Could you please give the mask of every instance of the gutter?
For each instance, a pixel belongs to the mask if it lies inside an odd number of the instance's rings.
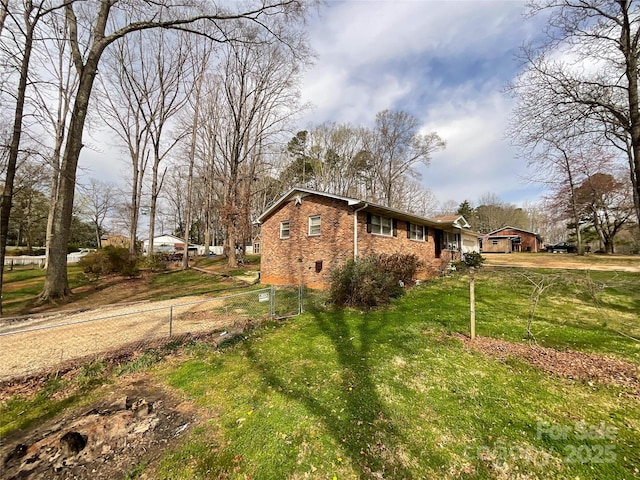
[[[368,207],[369,205],[370,204],[366,203],[362,207],[354,210],[354,249],[353,247],[354,253],[354,261],[356,261],[358,256],[358,229],[357,231],[358,225],[358,212]]]

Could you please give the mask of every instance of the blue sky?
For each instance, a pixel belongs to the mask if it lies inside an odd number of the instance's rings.
[[[447,141],[447,149],[433,156],[430,166],[420,168],[423,184],[433,191],[439,202],[470,200],[474,205],[484,193],[495,193],[501,200],[517,204],[539,199],[540,188],[523,180],[527,173],[523,162],[516,159],[516,153],[505,138],[507,120],[513,101],[502,92],[521,66],[515,57],[521,44],[541,34],[541,24],[523,16],[525,5],[520,1],[350,0],[346,1],[328,0],[309,24],[310,42],[318,57],[304,77],[302,88],[303,100],[315,106],[300,119],[298,130],[327,121],[371,126],[377,112],[386,109],[401,109],[411,113],[422,121],[424,131],[436,131]],[[127,158],[114,144],[114,136],[106,130],[94,131],[84,140],[92,147],[82,151],[81,168],[89,167],[79,175],[122,183],[130,168]]]
[[[305,115],[304,121],[315,124],[326,121],[345,122],[371,126],[377,112],[386,109],[403,109],[419,118],[425,131],[437,131],[447,142],[447,150],[435,154],[429,167],[420,168],[423,184],[434,192],[440,202],[469,200],[475,203],[484,193],[494,193],[502,200],[518,204],[539,198],[539,188],[524,181],[526,169],[505,137],[506,124],[513,101],[502,91],[521,67],[515,55],[522,44],[540,34],[540,24],[524,18],[525,3],[513,1],[444,1],[422,0],[387,1],[359,0],[340,1],[330,0],[310,25],[311,42],[318,55],[315,64],[306,74],[302,89],[304,98],[316,107]]]

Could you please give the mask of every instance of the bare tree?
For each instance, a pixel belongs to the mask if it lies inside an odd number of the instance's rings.
[[[130,217],[127,222],[129,229],[129,253],[135,255],[144,182],[150,155],[150,131],[143,112],[146,102],[138,77],[144,74],[143,79],[150,73],[142,70],[142,57],[145,46],[140,39],[140,32],[136,32],[138,41],[120,41],[109,51],[103,63],[104,68],[100,76],[101,90],[99,100],[101,106],[99,112],[105,123],[116,135],[125,148],[131,163],[131,170],[128,213]]]
[[[100,248],[102,247],[101,238],[105,230],[104,225],[107,216],[113,211],[116,206],[115,198],[116,192],[115,186],[107,182],[103,182],[96,179],[92,178],[87,186],[81,189],[82,193],[80,197],[78,208],[83,217],[94,227],[96,238],[96,245]]]
[[[446,143],[434,132],[426,134],[420,134],[418,130],[420,126],[418,120],[407,112],[385,110],[376,114],[376,121],[374,129],[374,145],[372,149],[375,165],[376,179],[380,186],[381,200],[384,205],[396,208],[395,187],[402,176],[409,173],[417,177],[417,173],[413,169],[417,163],[428,164],[432,154],[444,148]]]
[[[40,81],[34,92],[34,98],[38,108],[36,115],[42,125],[50,125],[50,130],[53,140],[53,148],[48,147],[45,140],[40,142],[42,151],[48,151],[47,160],[51,168],[51,174],[49,194],[49,211],[47,221],[47,230],[45,252],[45,269],[48,265],[49,253],[49,244],[53,222],[54,208],[57,199],[60,174],[60,166],[62,147],[66,138],[68,124],[73,96],[78,80],[78,76],[73,66],[68,44],[65,38],[59,36],[59,32],[66,30],[66,17],[63,11],[59,10],[52,12],[42,20],[42,24],[46,29],[46,40],[40,43],[41,48],[36,51],[36,68],[42,74],[46,72],[48,81]]]
[[[195,166],[198,178],[201,179],[204,216],[203,220],[204,226],[204,235],[205,253],[209,254],[209,247],[216,242],[215,233],[222,207],[224,194],[225,164],[220,157],[219,138],[223,133],[219,127],[222,123],[222,83],[217,75],[210,74],[205,76],[199,111],[201,119],[198,123],[198,134],[195,153],[197,161]]]
[[[524,50],[528,68],[524,75],[540,80],[535,83],[523,84],[523,88],[535,88],[538,94],[552,100],[546,115],[554,115],[556,108],[562,111],[574,110],[576,118],[587,118],[604,141],[623,151],[628,162],[630,182],[633,188],[636,216],[640,217],[640,99],[638,89],[638,60],[640,56],[640,5],[636,2],[625,0],[605,2],[597,0],[546,0],[534,3],[531,7],[531,14],[545,14],[548,20],[548,40],[539,48],[529,48]]]
[[[11,212],[17,164],[22,140],[25,112],[25,104],[30,77],[32,56],[34,49],[34,42],[38,42],[37,29],[41,20],[61,7],[58,3],[53,5],[46,1],[35,2],[27,0],[19,6],[9,8],[9,2],[3,2],[0,11],[0,19],[2,23],[2,29],[8,29],[11,34],[0,37],[0,49],[6,57],[10,65],[18,71],[16,82],[12,87],[11,95],[15,95],[13,103],[13,122],[7,151],[4,184],[0,206],[0,298],[2,291],[2,276],[6,251],[8,225]],[[3,307],[0,301],[0,314]],[[8,92],[4,89],[3,94]]]
[[[219,42],[238,42],[238,26],[247,23],[253,23],[269,33],[268,41],[281,41],[280,27],[285,21],[300,18],[304,13],[304,6],[301,2],[292,0],[270,1],[261,2],[255,8],[233,12],[226,11],[211,3],[193,8],[162,1],[151,5],[144,2],[117,2],[113,0],[100,0],[95,2],[65,2],[64,6],[68,22],[67,34],[70,44],[74,63],[79,75],[67,140],[62,158],[59,194],[55,206],[53,226],[51,234],[50,261],[41,298],[43,300],[64,296],[69,293],[66,264],[66,247],[71,221],[78,161],[83,144],[83,134],[95,78],[105,49],[119,39],[136,31],[160,28],[181,30],[206,35]]]
[[[436,134],[418,135],[418,121],[405,112],[384,112],[377,115],[378,126],[373,130],[360,126],[327,122],[297,133],[287,144],[286,160],[280,168],[279,178],[283,190],[295,186],[305,186],[318,190],[345,196],[350,196],[386,204],[390,198],[394,207],[417,212],[434,212],[436,199],[416,181],[417,173],[414,168],[418,162],[428,163],[431,153],[443,147]]]
[[[568,209],[577,239],[578,254],[584,254],[582,242],[580,213],[575,197],[575,189],[591,170],[597,171],[597,163],[606,156],[605,147],[599,145],[601,137],[600,126],[590,118],[584,107],[567,101],[563,89],[557,82],[556,78],[547,76],[552,64],[542,55],[535,60],[534,66],[518,77],[510,87],[510,91],[518,101],[512,113],[507,134],[511,137],[513,144],[519,148],[521,158],[526,161],[531,173],[528,179],[547,186],[556,200],[557,217],[564,215]]]
[[[27,254],[31,255],[35,244],[42,246],[46,236],[46,226],[48,201],[45,195],[49,173],[46,162],[32,152],[21,161],[16,174],[12,213],[9,226],[9,235],[14,237],[16,247],[26,243]]]
[[[222,88],[218,93],[220,113],[217,117],[220,134],[216,137],[217,151],[224,164],[225,185],[222,216],[226,233],[225,249],[230,267],[237,266],[236,247],[243,244],[243,227],[248,221],[247,215],[246,188],[251,188],[255,178],[254,162],[260,161],[262,151],[272,138],[280,134],[287,121],[298,112],[298,92],[296,87],[301,68],[308,55],[305,36],[290,37],[289,49],[280,44],[267,44],[261,40],[265,34],[252,26],[246,30],[246,36],[255,42],[251,44],[229,44],[225,46],[221,66],[220,80]]]
[[[187,269],[189,265],[188,260],[188,247],[190,239],[192,216],[194,181],[194,167],[196,156],[198,133],[198,128],[200,116],[200,102],[202,97],[203,85],[208,65],[212,51],[211,45],[203,42],[194,42],[190,50],[191,54],[191,62],[194,66],[190,94],[187,98],[189,102],[189,106],[192,111],[192,117],[189,148],[188,149],[188,166],[187,193],[185,201],[185,215],[184,248],[182,268]]]
[[[160,164],[164,161],[186,133],[186,131],[174,132],[173,138],[168,138],[168,127],[171,120],[181,109],[186,104],[187,98],[185,87],[187,80],[187,72],[191,67],[187,65],[188,51],[184,36],[180,35],[171,39],[166,36],[164,32],[159,31],[156,42],[161,46],[153,56],[152,67],[155,71],[152,82],[144,84],[144,94],[148,107],[143,109],[143,115],[149,128],[152,150],[152,170],[150,196],[149,223],[149,252],[153,254],[157,202],[164,183],[164,178],[168,167],[162,168]]]

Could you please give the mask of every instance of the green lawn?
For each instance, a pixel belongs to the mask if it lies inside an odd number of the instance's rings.
[[[204,420],[181,446],[166,454],[152,476],[165,479],[244,478],[274,479],[291,478],[355,479],[372,478],[584,478],[615,479],[637,477],[640,460],[640,412],[637,399],[620,388],[553,377],[516,360],[499,361],[465,349],[449,332],[468,331],[468,277],[457,275],[420,285],[388,309],[364,313],[348,310],[310,311],[297,318],[261,328],[247,339],[220,352],[199,346],[178,366],[159,365],[158,376],[196,402]],[[638,337],[637,315],[640,310],[639,274],[592,274],[590,282],[572,276],[550,289],[538,306],[532,330],[542,344],[614,355],[639,363],[637,341],[616,332]],[[500,271],[485,271],[476,278],[478,334],[522,341],[529,304],[525,278]]]
[[[476,275],[476,330],[478,335],[523,342],[527,335],[526,326],[530,305],[530,295],[533,289],[529,280],[554,282],[543,294],[536,308],[531,330],[540,345],[561,349],[571,349],[617,356],[640,364],[640,342],[629,337],[640,339],[640,273],[570,271],[486,268]],[[450,332],[469,333],[468,297],[469,280],[467,275],[455,275],[431,282],[422,295],[409,295],[397,308],[408,313],[414,309],[428,312],[429,320]]]
[[[46,270],[33,266],[28,266],[24,267],[14,267],[14,269],[5,268],[3,279],[3,290],[2,294],[3,310],[3,315],[15,315],[23,313],[25,309],[34,302],[43,289]],[[68,268],[68,277],[69,285],[71,289],[88,284],[89,280],[77,265],[70,265]]]
[[[418,286],[388,308],[368,312],[312,307],[323,304],[316,293],[307,299],[308,313],[284,321],[267,323],[241,340],[215,351],[207,342],[185,346],[180,356],[164,362],[171,350],[153,352],[114,370],[99,362],[85,366],[75,380],[51,379],[40,393],[30,398],[14,397],[0,404],[0,434],[6,434],[87,403],[105,382],[117,389],[117,373],[152,369],[159,384],[167,383],[197,404],[199,423],[180,444],[165,452],[158,464],[132,466],[136,473],[162,479],[283,479],[554,478],[607,479],[640,478],[640,412],[638,396],[617,387],[549,375],[518,360],[498,360],[466,349],[450,332],[467,333],[469,328],[469,276],[458,273]],[[477,334],[524,342],[533,282],[552,282],[537,305],[530,331],[543,346],[615,356],[640,365],[640,295],[640,273],[488,269],[476,273]],[[198,289],[200,284],[188,271],[155,276],[158,290]]]
[[[164,300],[183,296],[230,291],[242,287],[246,287],[246,283],[235,279],[213,274],[207,274],[190,269],[171,271],[150,275],[144,286],[138,286],[136,300]],[[28,314],[43,289],[46,270],[34,267],[17,267],[12,270],[5,269],[3,280],[3,316],[10,316]],[[99,291],[112,285],[120,283],[126,279],[118,277],[106,277],[99,280],[92,280],[84,274],[78,265],[69,265],[68,270],[69,285],[71,289],[87,285],[91,285],[95,287],[86,291],[76,291],[72,298],[68,299],[70,306],[73,302],[89,297]],[[224,268],[224,261],[216,259],[219,268]],[[236,275],[245,274],[246,270],[238,269]],[[196,264],[200,267],[200,262],[207,262],[207,259],[200,259]],[[120,295],[117,301],[122,301],[128,299]],[[253,268],[259,263],[254,260]],[[94,306],[101,306],[98,302]]]

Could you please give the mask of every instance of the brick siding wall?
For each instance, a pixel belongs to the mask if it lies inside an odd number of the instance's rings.
[[[421,265],[416,275],[417,279],[424,279],[433,275],[434,263],[436,262],[435,255],[434,229],[430,227],[424,241],[410,240],[407,236],[407,223],[401,220],[397,220],[397,236],[385,236],[369,233],[367,233],[366,214],[361,212],[359,216],[358,235],[359,239],[358,244],[359,256],[365,256],[371,254],[415,254],[421,263]]]
[[[261,231],[261,282],[269,284],[299,284],[301,281],[312,288],[326,288],[329,284],[332,270],[353,257],[353,207],[348,206],[346,202],[317,195],[304,196],[300,205],[293,200],[286,202],[263,223]],[[406,222],[397,220],[397,236],[391,237],[367,233],[366,213],[362,210],[358,215],[358,257],[375,253],[387,253],[416,254],[422,263],[417,277],[423,279],[433,275],[439,261],[435,259],[434,229],[429,227],[426,241],[418,241],[407,238]],[[321,232],[319,236],[309,236],[309,218],[319,214],[321,218]],[[280,240],[280,224],[286,221],[290,223],[290,238]],[[317,262],[322,262],[322,269],[317,272]]]
[[[264,222],[261,231],[262,248],[261,269],[261,282],[271,284],[298,284],[302,281],[312,287],[322,287],[328,285],[332,268],[353,257],[353,219],[352,208],[342,201],[320,196],[305,196],[299,206],[293,200],[286,203]],[[319,236],[309,236],[309,216],[321,215],[321,232]],[[290,222],[290,238],[280,240],[280,224],[285,221]],[[322,268],[320,272],[316,272],[316,261],[322,261]]]

